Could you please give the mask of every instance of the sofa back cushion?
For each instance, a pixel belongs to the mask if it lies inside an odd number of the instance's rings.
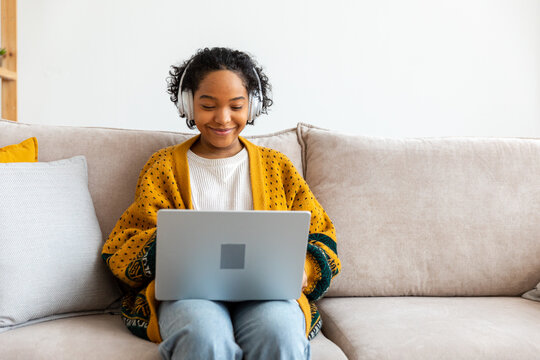
[[[393,296],[406,295],[449,296],[518,295],[534,287],[540,279],[540,139],[494,138],[426,138],[396,139],[345,135],[301,124],[297,129],[304,149],[305,177],[312,190],[335,224],[338,238],[338,251],[342,264],[342,273],[335,278],[327,296]]]
[[[183,142],[194,134],[172,132],[80,127],[58,126],[16,123],[0,119],[0,147],[16,143],[31,137],[36,137],[39,144],[39,161],[51,161],[81,155],[85,155],[88,165],[89,187],[98,219],[104,238],[107,238],[115,224],[122,214],[133,201],[138,177],[143,166],[153,153],[162,148]],[[301,171],[301,148],[298,142],[295,128],[268,135],[245,137],[255,144],[272,148],[282,152],[290,158],[297,168]]]

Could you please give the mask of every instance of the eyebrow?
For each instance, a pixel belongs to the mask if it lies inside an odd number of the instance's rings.
[[[216,98],[209,95],[202,95],[198,98],[201,99],[207,98],[212,100],[216,100]],[[239,96],[228,100],[231,101],[239,100],[244,99],[245,101],[245,97],[243,96]]]

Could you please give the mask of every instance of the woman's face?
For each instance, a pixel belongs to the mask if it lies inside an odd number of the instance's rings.
[[[195,124],[201,134],[199,142],[195,144],[192,150],[200,155],[217,158],[233,156],[241,150],[242,146],[238,138],[247,123],[249,102],[247,90],[241,78],[234,72],[227,70],[218,70],[209,73],[203,78],[194,94],[194,118]]]

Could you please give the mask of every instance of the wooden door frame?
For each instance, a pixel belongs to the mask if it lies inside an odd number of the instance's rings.
[[[1,118],[10,120],[17,121],[17,24],[16,0],[1,0],[1,47],[6,49],[8,53],[3,57],[0,69],[0,77],[2,80],[2,97]]]

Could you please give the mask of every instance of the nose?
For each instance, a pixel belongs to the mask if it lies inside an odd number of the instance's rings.
[[[214,121],[219,124],[224,125],[230,122],[231,120],[231,116],[230,112],[227,108],[223,108],[221,109],[220,109],[215,112]]]

